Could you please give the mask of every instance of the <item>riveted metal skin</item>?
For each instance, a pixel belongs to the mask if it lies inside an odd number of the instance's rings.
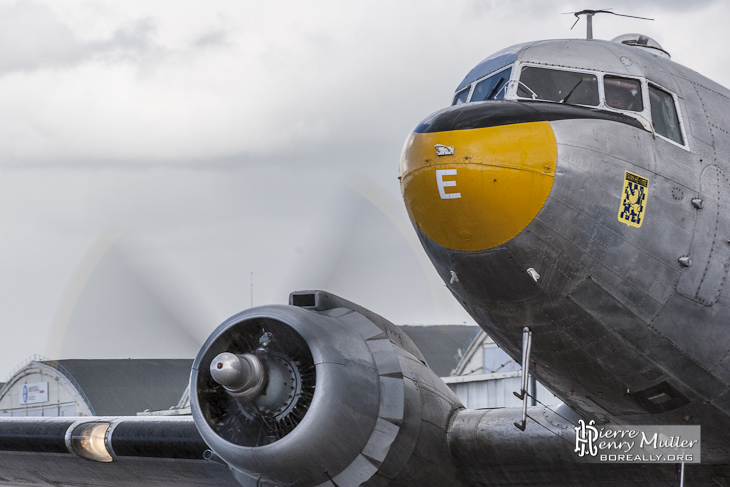
[[[513,422],[521,420],[521,411],[516,408],[501,408],[458,411],[454,416],[449,435],[449,445],[460,472],[467,484],[475,486],[492,485],[506,485],[528,485],[533,484],[554,486],[575,485],[589,485],[599,479],[601,484],[627,487],[632,484],[659,486],[673,484],[675,477],[675,465],[644,463],[605,463],[601,464],[576,461],[575,444],[575,425],[580,417],[563,404],[552,409],[540,406],[528,408],[529,421],[525,432],[517,434]],[[694,483],[705,486],[711,485],[711,478],[722,478],[724,468],[703,463],[687,469]]]
[[[315,486],[340,485],[405,485],[417,478],[440,479],[444,484],[460,485],[446,442],[449,421],[454,411],[462,406],[446,385],[435,376],[421,359],[400,346],[396,327],[370,312],[363,311],[368,317],[346,306],[317,310],[292,306],[269,306],[247,310],[227,320],[209,338],[195,361],[191,378],[191,390],[197,390],[201,383],[200,374],[210,370],[211,352],[221,338],[264,319],[289,327],[302,337],[311,352],[316,369],[316,381],[312,402],[303,418],[291,432],[267,445],[243,446],[222,437],[212,428],[206,415],[205,395],[191,394],[192,413],[202,437],[215,453],[237,472],[237,478],[244,484]],[[337,306],[351,303],[324,292],[323,299]],[[404,347],[412,348],[409,339]],[[275,342],[278,333],[272,332]]]
[[[727,318],[730,314],[730,294],[727,289],[730,249],[726,243],[730,230],[730,91],[682,66],[634,47],[606,41],[560,40],[528,43],[495,55],[500,60],[508,51],[513,62],[563,69],[582,69],[645,80],[649,88],[657,86],[674,94],[684,135],[680,144],[658,135],[646,121],[635,115],[635,125],[601,115],[601,107],[568,107],[554,102],[542,121],[553,133],[557,154],[552,185],[542,205],[515,235],[498,236],[501,228],[483,230],[497,235],[491,247],[479,249],[453,244],[459,233],[439,223],[436,230],[413,207],[451,204],[452,200],[436,201],[439,196],[415,196],[404,177],[401,186],[417,234],[445,284],[485,331],[510,355],[519,361],[522,329],[527,325],[533,332],[534,375],[577,412],[600,421],[640,424],[690,424],[713,425],[703,429],[703,463],[723,461],[730,456],[726,433],[730,428],[730,337]],[[536,122],[531,100],[473,102],[451,107],[427,117],[405,143],[404,158],[422,133],[459,148],[457,143],[447,141],[460,133],[476,134],[481,120],[503,121],[504,128]],[[478,221],[485,216],[474,207],[469,214],[443,212],[437,217]],[[646,400],[656,388],[672,390],[665,405]],[[533,193],[527,184],[511,191],[517,201]],[[481,212],[502,212],[505,196]],[[520,146],[527,152],[545,153],[545,148],[525,143]],[[541,278],[532,280],[525,269],[533,269]],[[456,175],[457,184],[445,191],[462,191]],[[434,165],[445,159],[433,157]]]
[[[152,486],[161,471],[174,480],[163,485],[232,485],[232,478],[220,474],[227,464],[243,487],[535,485],[562,487],[604,483],[616,486],[677,484],[675,465],[579,464],[575,457],[573,430],[576,414],[604,425],[702,425],[702,463],[687,466],[687,486],[730,485],[730,353],[728,273],[730,266],[730,91],[692,71],[644,49],[614,42],[571,40],[529,42],[497,52],[469,73],[459,89],[513,63],[513,76],[521,64],[641,80],[645,110],[641,113],[611,110],[606,102],[594,108],[524,99],[479,102],[445,108],[426,118],[408,138],[400,167],[405,202],[420,240],[448,288],[492,338],[515,359],[520,359],[523,329],[532,331],[530,372],[567,404],[556,411],[530,407],[524,432],[514,427],[523,412],[515,408],[466,410],[428,367],[414,344],[393,325],[365,308],[322,291],[293,292],[289,305],[246,310],[223,323],[205,343],[191,374],[191,409],[200,436],[213,451],[205,456],[213,461],[193,460],[205,447],[187,417],[147,423],[136,418],[77,418],[40,422],[41,418],[0,418],[0,440],[2,477],[18,479],[25,485],[76,485],[63,476],[69,472],[95,485],[130,485],[144,468]],[[256,398],[233,397],[208,376],[215,356],[226,351],[256,354],[274,381]],[[104,465],[75,457],[65,441],[77,424],[110,421],[106,444],[115,461]],[[652,88],[671,93],[681,125],[682,139],[669,140],[652,122]],[[250,403],[267,408],[266,421],[252,421]],[[43,478],[30,472],[26,463],[37,458]],[[243,437],[240,432],[264,426],[264,434]],[[159,451],[167,458],[153,463],[148,457]],[[123,474],[124,464],[134,466],[133,474]],[[240,412],[242,420],[226,422]]]

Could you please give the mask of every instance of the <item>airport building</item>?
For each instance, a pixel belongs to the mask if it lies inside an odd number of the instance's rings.
[[[181,410],[193,360],[155,359],[69,360],[52,361],[39,356],[35,356],[19,366],[0,390],[0,416],[108,416],[135,415],[139,412],[165,410],[172,414]]]
[[[16,368],[4,384],[0,384],[0,416],[72,416],[173,415],[190,414],[190,400],[188,386],[192,359],[113,359],[53,361],[36,355]],[[478,327],[463,325],[441,325],[423,326],[407,325],[401,327],[421,351],[431,369],[446,382],[467,408],[518,407],[522,402],[512,394],[521,388],[521,367],[504,352]],[[529,393],[545,405],[555,405],[561,402],[539,383],[531,381]]]
[[[492,339],[481,329],[476,328],[476,333],[472,340],[459,352],[461,358],[452,373],[442,378],[467,408],[476,409],[482,408],[519,407],[523,402],[513,393],[521,391],[522,374],[521,366],[496,345]],[[560,400],[541,384],[531,377],[528,386],[528,392],[532,397],[527,405],[536,405],[540,403],[550,406],[561,404]]]
[[[456,325],[435,325],[433,326],[400,326],[423,353],[430,368],[440,376],[467,408],[519,407],[523,402],[512,393],[521,390],[521,366],[496,345],[492,339],[478,326]],[[550,406],[561,404],[561,401],[537,381],[531,380],[528,387],[529,392],[536,400],[528,405],[536,405],[538,401]]]
[[[480,329],[473,325],[405,325],[400,327],[411,339],[425,357],[428,365],[439,377],[445,377],[451,375],[460,362],[460,353],[476,336]]]

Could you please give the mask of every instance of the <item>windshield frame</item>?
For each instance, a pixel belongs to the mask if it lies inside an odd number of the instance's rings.
[[[590,75],[595,77],[597,85],[598,104],[594,105],[590,105],[565,102],[563,103],[567,105],[578,106],[593,108],[601,108],[603,98],[601,88],[602,80],[598,72],[589,70],[565,68],[556,66],[526,62],[528,63],[516,63],[516,69],[518,73],[511,87],[511,94],[515,100],[539,101],[549,103],[564,104],[557,101],[537,98],[533,97],[527,97],[519,96],[518,93],[520,86],[524,87],[527,91],[531,91],[530,87],[520,81],[522,74],[524,68],[534,68],[546,70],[559,71],[570,73]]]
[[[504,90],[504,96],[500,99],[505,100],[510,99],[511,84],[515,76],[515,68],[518,64],[513,62],[505,65],[493,71],[486,75],[475,80],[467,86],[458,91],[453,94],[452,99],[451,106],[456,106],[457,95],[468,90],[468,96],[465,103],[473,103],[472,97],[475,89],[478,84],[487,79],[508,69],[512,69],[509,79],[507,81],[499,91]],[[482,101],[495,101],[493,100],[479,100]]]
[[[523,67],[532,67],[585,74],[595,75],[598,80],[599,102],[598,106],[567,103],[576,106],[582,106],[590,108],[598,108],[628,114],[639,114],[644,116],[648,120],[652,119],[648,113],[648,87],[646,78],[618,73],[609,72],[578,68],[570,68],[548,64],[529,62],[516,62],[516,71],[521,74]],[[643,111],[624,110],[607,105],[604,86],[604,77],[618,78],[622,78],[639,82],[641,86]],[[516,78],[508,93],[510,99],[518,100],[535,101],[528,97],[521,97],[517,95],[519,77],[514,77]],[[550,103],[558,103],[553,101],[538,100]]]
[[[574,104],[568,103],[570,105],[583,107],[591,109],[597,109],[620,113],[630,116],[636,119],[648,130],[653,132],[650,102],[649,97],[648,82],[645,77],[627,75],[623,73],[619,73],[609,72],[587,69],[558,66],[544,63],[528,62],[523,62],[519,61],[515,63],[515,72],[521,74],[523,66],[525,66],[574,72],[594,75],[598,78],[599,105],[595,106]],[[604,80],[605,76],[616,78],[623,78],[640,82],[642,99],[643,110],[639,111],[625,110],[609,106],[606,100]],[[517,96],[517,92],[519,81],[519,76],[516,76],[509,89],[507,94],[509,99],[519,101],[534,101],[530,98]],[[558,103],[553,101],[540,101],[544,103]],[[680,115],[680,125],[682,124]]]
[[[653,130],[653,117],[649,118],[652,120],[652,130],[655,135],[672,144],[689,151],[689,141],[684,120],[679,96],[671,90],[666,88],[660,84],[650,80],[646,80],[647,101],[651,104],[651,100],[649,96],[649,86],[650,86],[671,96],[674,106],[675,114],[678,120],[680,135],[682,139],[682,144]],[[648,107],[650,111],[652,107]]]
[[[474,101],[490,101],[507,99],[507,96],[510,85],[513,78],[514,62],[513,64],[509,64],[473,82],[471,88],[467,103]],[[509,76],[503,84],[497,89],[492,98],[479,100],[473,100],[473,99],[480,84],[506,71],[509,71]],[[502,93],[501,98],[493,98]]]
[[[596,76],[598,82],[599,102],[598,106],[569,103],[564,103],[568,105],[609,111],[626,115],[636,119],[649,131],[676,146],[689,150],[689,141],[681,107],[680,99],[676,93],[653,81],[649,81],[646,77],[581,68],[558,66],[552,64],[519,60],[507,64],[479,78],[452,95],[452,107],[458,94],[468,90],[467,104],[473,102],[472,98],[476,86],[482,81],[510,68],[511,73],[506,85],[503,100],[520,101],[535,101],[541,103],[548,103],[559,104],[558,102],[547,100],[536,100],[532,98],[517,95],[520,77],[523,67],[532,67],[592,75]],[[649,84],[671,95],[673,99],[683,143],[681,144],[655,132],[651,112],[651,101],[649,91]],[[609,106],[606,100],[604,77],[619,78],[640,82],[643,111],[626,110]],[[485,100],[480,102],[488,103],[496,100]]]

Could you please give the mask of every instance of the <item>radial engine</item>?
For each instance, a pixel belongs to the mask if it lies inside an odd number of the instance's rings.
[[[402,331],[384,318],[342,298],[318,290],[292,293],[289,306],[269,306],[249,309],[228,319],[213,332],[196,358],[191,377],[191,409],[198,429],[215,456],[226,462],[243,486],[285,486],[422,485],[460,485],[447,444],[447,432],[453,413],[463,407],[447,386],[429,369],[421,353]]]

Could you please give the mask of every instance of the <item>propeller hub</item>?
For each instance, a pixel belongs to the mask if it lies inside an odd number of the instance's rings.
[[[225,352],[216,356],[211,363],[210,372],[213,380],[225,388],[231,394],[247,400],[255,399],[264,392],[266,380],[266,372],[263,364],[257,356],[249,353],[238,355],[229,352]]]

